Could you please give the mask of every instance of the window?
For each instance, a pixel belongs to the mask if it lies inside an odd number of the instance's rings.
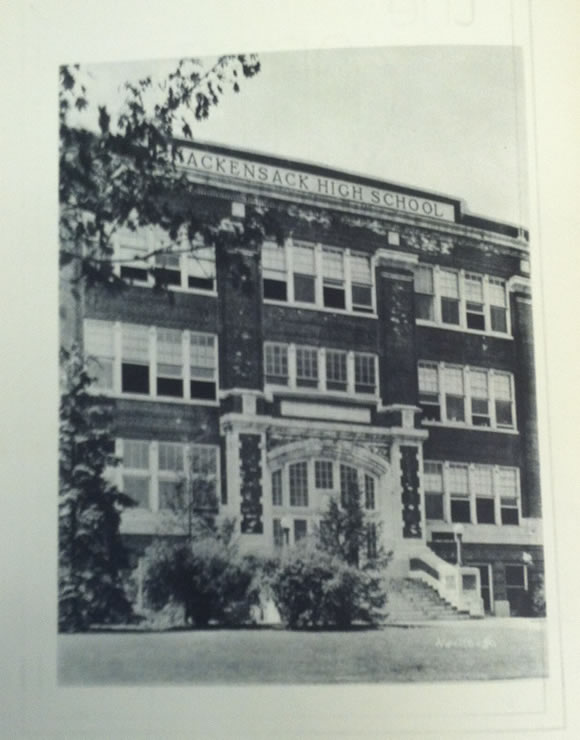
[[[215,337],[211,335],[190,333],[190,395],[192,399],[216,400],[217,395],[217,357]]]
[[[376,396],[377,388],[376,355],[368,353],[352,353],[350,363],[346,351],[264,342],[264,376],[266,385],[287,386],[293,389],[312,389],[318,391],[346,393]]]
[[[375,356],[370,354],[355,353],[354,357],[355,371],[355,392],[359,393],[374,394],[376,390],[375,363]]]
[[[463,371],[461,367],[445,367],[444,372],[445,404],[447,420],[453,422],[465,422],[465,405],[464,388]]]
[[[333,350],[326,350],[326,384],[327,390],[340,391],[347,391],[347,353],[343,351]]]
[[[483,289],[483,280],[482,276],[466,273],[465,278],[466,317],[467,328],[485,331],[485,319]]]
[[[415,287],[415,312],[416,318],[432,321],[435,319],[434,306],[434,291],[433,268],[428,266],[419,265],[415,273],[414,285]]]
[[[193,247],[192,252],[185,255],[186,275],[188,288],[193,289],[211,291],[215,290],[216,266],[215,247],[198,244]]]
[[[513,403],[511,381],[511,376],[506,373],[501,373],[495,372],[493,378],[495,405],[496,423],[498,427],[513,427]]]
[[[193,496],[194,510],[216,510],[218,503],[218,484],[219,480],[218,471],[218,452],[217,447],[208,445],[195,445],[190,446],[191,481]]]
[[[490,310],[491,328],[493,332],[508,333],[507,320],[506,286],[504,281],[496,278],[489,278],[489,294]]]
[[[369,475],[365,474],[364,478],[365,486],[365,508],[368,510],[374,510],[376,506],[375,493],[375,482],[374,478]]]
[[[466,424],[476,427],[495,429],[515,429],[515,418],[513,380],[512,374],[501,371],[421,361],[418,364],[418,379],[419,403],[423,411],[423,420],[427,422],[437,422],[459,424]]]
[[[288,350],[287,346],[282,344],[266,343],[264,347],[265,377],[265,382],[280,385],[288,385]]]
[[[272,472],[271,482],[272,494],[272,502],[273,506],[283,506],[282,479],[282,470],[277,470]]]
[[[369,314],[374,313],[374,279],[372,257],[361,252],[294,241],[281,246],[271,242],[263,243],[262,252],[263,298],[269,300],[294,303],[298,305]]]
[[[352,253],[350,257],[351,281],[351,302],[353,310],[368,312],[372,312],[373,308],[372,297],[372,283],[371,264],[370,260],[366,255],[356,254]]]
[[[346,307],[345,298],[345,291],[344,268],[343,252],[335,249],[323,248],[322,252],[323,272],[323,305],[326,307],[343,309]]]
[[[436,364],[432,363],[420,362],[418,369],[419,397],[419,403],[422,409],[424,419],[432,421],[439,421],[441,418],[441,413],[439,387],[438,368]]]
[[[341,505],[345,507],[351,494],[358,486],[358,476],[356,468],[346,465],[340,464],[340,491]]]
[[[148,264],[147,255],[154,249],[150,243],[147,232],[143,231],[134,231],[124,230],[118,237],[119,250],[118,248],[120,277],[125,280],[137,283],[148,284],[149,280],[149,269],[153,266]]]
[[[425,513],[427,519],[434,520],[444,520],[443,494],[443,476],[441,463],[424,461],[424,468]]]
[[[527,570],[525,565],[515,564],[515,565],[505,565],[506,594],[510,607],[510,616],[523,616],[528,614],[529,608],[527,602],[527,591],[528,587]]]
[[[111,322],[95,320],[85,320],[84,347],[87,358],[88,370],[93,380],[95,387],[101,390],[113,390],[114,355],[115,357],[113,325]]]
[[[502,279],[476,273],[452,270],[435,266],[420,264],[415,269],[414,287],[415,293],[415,316],[418,321],[425,321],[448,327],[457,327],[468,331],[485,332],[508,335],[508,307],[506,291],[506,282]]]
[[[183,363],[182,340],[181,332],[170,329],[157,329],[157,396],[183,397]]]
[[[308,487],[307,462],[299,462],[289,465],[289,480],[290,502],[290,506],[295,507],[304,507],[308,506]]]
[[[287,280],[286,257],[285,248],[272,242],[268,242],[263,244],[262,251],[263,291],[264,298],[286,301],[288,297],[287,292]]]
[[[492,469],[488,466],[475,466],[471,473],[471,484],[472,490],[475,496],[476,510],[476,518],[478,523],[495,524],[495,504],[492,480]]]
[[[150,508],[150,476],[149,445],[147,441],[123,440],[122,456],[123,466],[122,473],[123,489],[124,493],[134,500],[138,508]]]
[[[158,271],[162,281],[171,289],[190,290],[215,291],[216,264],[215,259],[215,246],[206,246],[200,236],[190,241],[185,230],[181,231],[176,241],[172,241],[168,234],[161,229],[143,228],[134,232],[124,228],[116,237],[117,249],[115,271],[123,279],[133,283],[150,286],[154,285],[154,272]]]
[[[318,489],[331,489],[334,487],[333,478],[333,464],[331,461],[321,460],[315,460],[315,487]]]
[[[293,523],[294,525],[294,541],[296,544],[307,537],[307,521],[304,519],[295,519]]]
[[[451,463],[449,467],[448,473],[449,485],[451,522],[469,523],[471,521],[470,504],[470,498],[468,482],[468,466]]]
[[[441,296],[441,319],[444,324],[459,325],[459,300],[458,273],[447,270],[440,270],[439,280]]]
[[[122,326],[122,391],[124,392],[148,395],[150,391],[149,376],[149,348],[150,340],[148,328],[140,325],[126,324]]]
[[[470,369],[469,374],[469,384],[471,400],[472,425],[477,426],[482,426],[489,427],[491,423],[489,409],[488,372],[481,370]]]
[[[298,387],[318,388],[318,352],[315,348],[300,347],[296,347],[296,383]]]
[[[502,525],[519,525],[519,500],[517,471],[510,468],[500,468],[498,476],[498,484],[500,500],[501,516]]]
[[[179,515],[186,515],[188,508],[192,503],[195,510],[215,510],[218,504],[219,474],[218,448],[213,445],[186,444],[174,442],[134,440],[123,439],[119,443],[122,465],[119,469],[121,486],[125,493],[135,500],[140,508],[148,508],[154,510],[170,510]]]
[[[376,558],[378,553],[377,542],[377,524],[374,522],[368,522],[366,526],[367,542],[367,558],[371,560]]]
[[[293,262],[293,275],[294,301],[304,303],[315,303],[316,298],[315,293],[315,253],[313,247],[304,245],[296,245],[293,250],[292,254]]]
[[[279,549],[283,548],[284,544],[284,534],[281,523],[281,519],[275,518],[273,520],[273,539],[275,548]]]
[[[183,509],[187,505],[186,500],[184,448],[183,444],[159,442],[158,448],[159,494],[159,509]]]
[[[517,468],[497,467],[482,464],[470,465],[463,463],[432,461],[425,460],[423,464],[423,482],[426,518],[435,521],[444,521],[499,525],[518,525],[520,517],[520,506],[518,482],[520,473]]]

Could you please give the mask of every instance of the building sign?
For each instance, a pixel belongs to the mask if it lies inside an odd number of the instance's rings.
[[[369,186],[335,178],[255,162],[236,157],[218,154],[189,147],[182,149],[183,161],[181,166],[188,170],[203,174],[211,174],[249,183],[255,183],[291,191],[332,198],[347,203],[358,203],[430,218],[454,222],[455,217],[453,204],[378,187]]]

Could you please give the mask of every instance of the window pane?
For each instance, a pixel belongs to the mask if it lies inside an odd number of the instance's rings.
[[[444,369],[444,376],[445,390],[447,393],[451,393],[455,395],[463,395],[464,391],[463,378],[463,370],[460,368],[448,368],[450,367]]]
[[[294,273],[294,300],[298,302],[311,303],[315,303],[315,278],[310,276],[298,274]]]
[[[322,255],[323,259],[323,277],[341,283],[344,279],[344,269],[343,254],[341,250],[323,249]]]
[[[488,399],[488,377],[487,372],[471,369],[468,373],[470,393],[472,397],[483,399]]]
[[[480,276],[470,274],[466,274],[465,279],[465,297],[467,301],[479,304],[483,304],[483,284],[482,277]]]
[[[298,385],[310,387],[317,387],[318,383],[318,353],[316,349],[296,347],[296,380]]]
[[[494,396],[496,400],[503,400],[507,401],[512,399],[511,389],[510,376],[504,373],[494,373],[493,380]]]
[[[425,514],[427,519],[441,521],[444,519],[443,506],[443,495],[439,493],[425,493]]]
[[[136,502],[137,506],[140,508],[149,508],[149,477],[140,477],[128,475],[123,475],[123,485],[124,493]]]
[[[492,306],[502,307],[506,308],[505,282],[494,278],[490,278],[489,283],[489,299]]]
[[[217,363],[215,337],[208,335],[198,334],[190,333],[190,354],[191,376],[197,378],[213,378],[215,374],[215,370]]]
[[[468,471],[467,466],[461,465],[449,465],[448,475],[449,489],[452,494],[461,494],[467,497],[469,489],[468,486]]]
[[[434,300],[432,296],[420,294],[415,294],[415,314],[416,318],[420,319],[433,321],[435,317],[434,314]]]
[[[149,367],[145,365],[129,363],[122,363],[122,391],[128,393],[149,394]]]
[[[282,506],[283,501],[282,486],[282,470],[277,470],[272,473],[271,483],[272,485],[272,502],[273,506]]]
[[[490,309],[491,323],[491,329],[498,332],[507,333],[507,313],[506,309],[493,306],[492,305]]]
[[[102,390],[113,390],[113,360],[105,358],[91,358],[87,360],[87,371],[93,382],[95,387]]]
[[[300,462],[289,465],[290,506],[308,506],[307,462]]]
[[[264,349],[264,354],[266,382],[282,384],[286,385],[288,381],[288,351],[286,345],[278,344],[265,344]]]
[[[420,265],[416,269],[414,279],[414,290],[418,293],[433,295],[434,291],[433,276],[433,268],[428,266]]]
[[[423,363],[419,364],[418,373],[419,389],[422,391],[437,394],[439,389],[438,384],[438,371],[436,366]]]
[[[317,460],[315,463],[315,486],[319,489],[333,489],[333,463],[330,461],[323,461]]]
[[[285,301],[287,300],[287,286],[285,281],[281,281],[265,278],[263,279],[263,297],[267,299]]]
[[[512,407],[511,402],[497,401],[495,405],[496,411],[496,422],[498,426],[513,427],[513,418]]]
[[[476,508],[477,522],[483,524],[495,524],[495,509],[494,500],[491,498],[476,498]]]
[[[184,472],[184,453],[182,444],[172,443],[166,443],[160,442],[158,446],[159,464],[159,470],[180,473]]]
[[[192,254],[187,255],[187,268],[189,276],[195,277],[213,282],[216,270],[215,261],[215,247],[195,247]]]
[[[325,307],[343,309],[345,308],[345,295],[344,288],[341,288],[325,285],[323,287],[323,301]]]
[[[441,493],[443,492],[443,488],[442,467],[440,463],[425,461],[424,464],[424,487],[425,491]]]
[[[505,565],[506,583],[507,586],[525,588],[525,566],[521,565]]]
[[[456,299],[441,298],[441,314],[442,322],[453,325],[459,325],[459,303]]]
[[[114,358],[114,347],[113,326],[112,322],[96,320],[85,320],[84,329],[84,342],[85,354],[98,357]]]
[[[346,390],[347,386],[347,357],[346,352],[331,350],[326,350],[326,377],[328,390]]]
[[[465,413],[464,398],[448,395],[446,397],[446,409],[448,421],[460,422],[465,421]]]
[[[358,487],[358,481],[357,470],[353,467],[340,464],[340,485],[341,503],[344,507],[352,491]]]
[[[269,242],[262,245],[262,264],[264,277],[273,277],[280,280],[280,273],[286,273],[286,266],[285,249],[283,246],[279,246],[275,243]]]
[[[375,482],[374,478],[366,474],[364,478],[365,482],[365,508],[368,510],[374,510],[376,505],[375,498]]]
[[[280,519],[275,518],[273,521],[273,534],[274,546],[277,548],[282,548],[284,544],[284,534],[282,528]]]
[[[159,508],[173,510],[179,513],[187,506],[186,501],[184,488],[185,480],[159,480]]]
[[[377,525],[373,522],[369,522],[367,525],[367,556],[370,560],[377,557]]]
[[[372,308],[372,290],[370,286],[363,285],[359,285],[352,283],[352,302],[353,308],[366,309]]]
[[[469,500],[453,499],[451,501],[451,518],[453,522],[469,523],[471,520]]]
[[[492,474],[492,469],[488,466],[476,466],[471,473],[471,486],[476,495],[481,496],[493,497]]]
[[[315,275],[314,249],[311,247],[303,245],[295,245],[292,253],[293,263],[293,271],[296,273],[300,273],[306,275]]]
[[[363,255],[351,254],[350,260],[351,274],[351,278],[352,282],[370,285],[372,282],[370,260],[367,256]]]
[[[126,360],[145,363],[149,363],[149,331],[148,327],[130,324],[124,324],[122,327],[122,354],[123,360]]]
[[[215,478],[217,475],[217,448],[213,446],[201,445],[192,445],[190,449],[191,472],[193,476],[209,478]]]
[[[294,542],[297,543],[307,537],[307,524],[306,520],[300,519],[294,519]]]
[[[375,371],[375,360],[373,355],[367,355],[355,353],[354,359],[355,361],[355,391],[362,393],[374,393],[376,384]]]
[[[439,274],[439,284],[441,295],[447,298],[453,298],[457,299],[459,297],[458,286],[458,275],[457,273],[445,270],[441,270]]]
[[[128,468],[142,470],[149,470],[149,444],[147,441],[129,440],[123,440],[123,467]]]

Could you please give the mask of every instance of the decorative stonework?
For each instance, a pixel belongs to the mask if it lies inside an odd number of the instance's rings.
[[[402,513],[403,521],[403,538],[421,538],[421,519],[419,485],[418,466],[418,451],[416,447],[412,446],[400,446],[401,460]]]
[[[263,512],[262,497],[262,469],[261,462],[260,435],[254,434],[240,434],[240,489],[241,503],[240,507],[241,521],[241,534],[263,534],[263,525],[262,516]]]

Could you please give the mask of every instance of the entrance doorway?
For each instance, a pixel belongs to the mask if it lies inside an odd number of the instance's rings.
[[[474,564],[474,567],[477,567],[480,573],[480,594],[483,601],[484,611],[487,615],[493,612],[492,606],[493,602],[492,570],[492,569],[490,564]]]

